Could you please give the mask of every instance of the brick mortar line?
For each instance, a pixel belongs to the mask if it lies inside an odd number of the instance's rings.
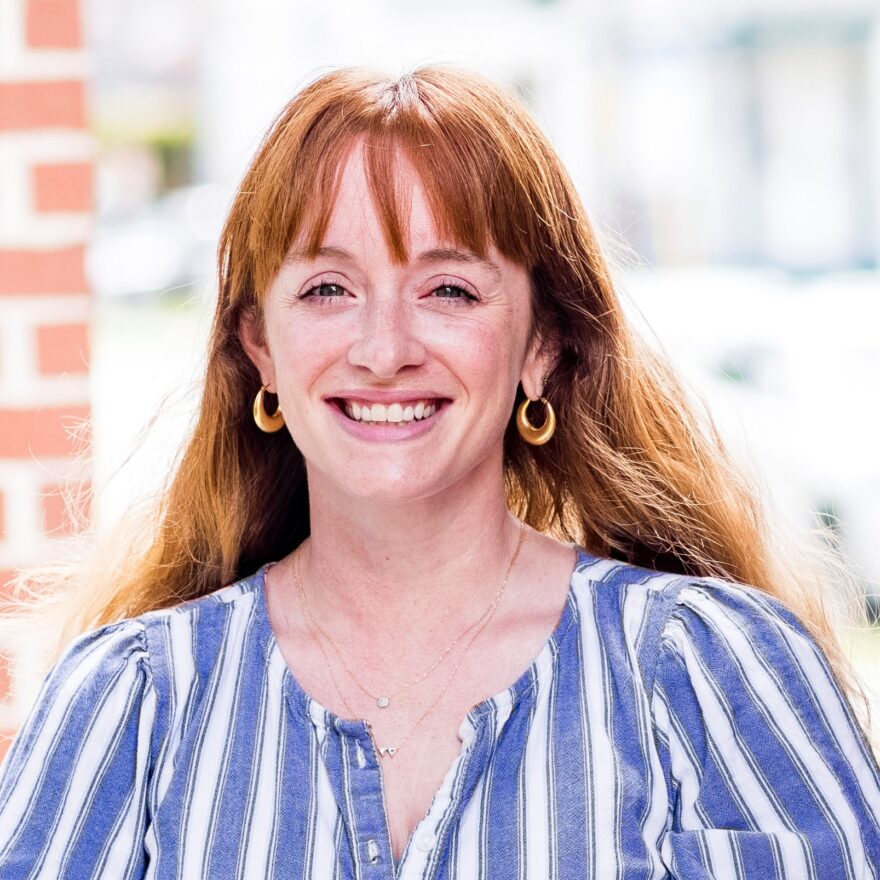
[[[44,162],[89,161],[94,160],[97,156],[95,137],[89,129],[73,129],[59,130],[48,126],[30,129],[8,130],[0,132],[0,151],[4,152],[18,150],[22,155],[33,159],[38,163]]]
[[[84,475],[81,465],[77,465],[74,458],[54,456],[42,459],[38,462],[31,459],[0,459],[0,491],[7,491],[7,487],[18,485],[35,485],[58,480],[67,479],[80,473],[83,478],[88,478],[91,473],[90,468]]]
[[[23,413],[49,408],[53,409],[91,404],[90,381],[87,373],[73,375],[45,376],[34,372],[32,381],[27,388],[19,392],[14,390],[10,393],[0,382],[0,410]]]
[[[53,323],[67,323],[79,321],[88,323],[92,317],[93,298],[87,291],[80,294],[8,294],[0,295],[0,325],[7,327],[26,323],[32,325]]]
[[[87,51],[80,49],[48,49],[31,49],[21,52],[10,52],[0,65],[0,83],[21,83],[67,81],[75,80],[88,81],[94,73],[95,66]]]
[[[14,222],[0,223],[0,250],[33,251],[51,250],[80,245],[88,245],[90,239],[89,232],[94,226],[94,216],[88,212],[34,212],[28,215],[18,218],[17,223],[26,228],[16,230],[17,235],[9,235]]]

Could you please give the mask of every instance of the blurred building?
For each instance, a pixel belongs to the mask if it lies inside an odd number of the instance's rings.
[[[508,0],[500,21],[498,3],[401,3],[396,0],[318,4],[269,0],[257,9],[242,0],[125,2],[89,0],[96,58],[94,117],[102,144],[101,202],[105,215],[121,218],[171,188],[193,183],[234,187],[266,128],[289,97],[307,81],[337,65],[362,63],[393,72],[425,62],[450,60],[472,66],[516,88],[553,139],[596,221],[652,265],[715,263],[778,267],[797,274],[877,267],[880,250],[880,14],[875,0],[758,0],[694,5],[678,0],[661,6],[634,0],[610,7],[590,0]]]
[[[638,252],[656,262],[720,262],[777,266],[797,274],[877,266],[880,249],[880,10],[875,2],[793,2],[766,0],[760,3],[662,6],[629,3],[619,57],[622,67],[620,165],[615,175],[637,220],[630,233]]]

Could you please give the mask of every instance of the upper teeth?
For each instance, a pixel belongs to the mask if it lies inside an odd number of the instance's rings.
[[[344,401],[345,410],[348,416],[357,420],[379,422],[405,422],[429,417],[437,410],[437,403],[420,400],[414,404],[410,403],[405,404],[395,403],[388,405],[377,403],[370,405],[361,405],[356,402],[350,401]]]

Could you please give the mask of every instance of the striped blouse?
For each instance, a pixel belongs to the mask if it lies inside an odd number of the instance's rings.
[[[820,651],[788,609],[758,590],[705,578],[679,577],[597,557],[580,548],[562,618],[534,661],[509,688],[474,706],[460,724],[461,749],[396,864],[391,853],[380,766],[365,721],[341,718],[305,693],[282,657],[267,614],[263,567],[250,576],[191,602],[105,625],[76,639],[52,669],[0,769],[0,878],[162,878],[244,878],[410,880],[418,878],[647,880],[711,878],[861,880],[880,878],[880,772]]]

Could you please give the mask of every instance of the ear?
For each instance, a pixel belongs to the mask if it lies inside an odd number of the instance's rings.
[[[264,329],[261,322],[254,313],[252,309],[244,309],[239,318],[239,337],[243,347],[249,358],[255,366],[260,375],[262,384],[271,392],[276,393],[274,363],[266,341]]]
[[[545,388],[544,378],[552,371],[556,363],[557,355],[554,346],[542,340],[536,333],[533,341],[529,348],[521,373],[521,383],[526,396],[533,400],[537,400],[543,395]]]

